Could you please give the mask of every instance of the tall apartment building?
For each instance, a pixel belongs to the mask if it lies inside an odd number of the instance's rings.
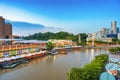
[[[103,28],[101,29],[102,33],[102,37],[106,37],[107,33],[107,28]]]
[[[2,38],[4,34],[5,21],[5,19],[1,17],[0,18],[0,38]]]
[[[111,28],[113,32],[113,34],[116,34],[117,32],[117,21],[112,21],[111,24]]]
[[[8,23],[6,23],[5,26],[5,30],[4,34],[5,32],[5,37],[8,38],[12,38],[12,24]]]
[[[5,19],[2,17],[0,17],[0,38],[12,38],[12,24],[8,23],[5,23]]]

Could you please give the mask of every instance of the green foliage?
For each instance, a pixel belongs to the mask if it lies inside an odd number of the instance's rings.
[[[79,45],[84,46],[86,46],[86,42],[83,42],[79,43]]]
[[[51,50],[55,47],[53,43],[52,42],[48,42],[46,46],[47,49],[50,50]]]
[[[109,42],[101,41],[95,41],[95,43],[103,44],[107,44]]]
[[[116,38],[113,38],[112,40],[114,44],[120,44],[120,40]]]
[[[105,65],[105,64],[108,60],[108,56],[109,55],[103,54],[96,56],[94,60],[89,64],[86,65],[82,68],[73,68],[69,71],[67,75],[68,75],[68,80],[98,80],[99,78],[99,76],[102,70]]]
[[[49,32],[43,33],[35,33],[35,34],[24,37],[24,39],[31,40],[31,39],[42,40],[56,39],[67,39],[68,40],[69,39],[75,41],[77,40],[77,36],[67,32],[61,32],[63,31],[56,33]]]
[[[110,48],[109,50],[112,54],[116,54],[120,51],[120,47],[115,47],[117,48]]]
[[[54,33],[50,32],[42,33],[35,33],[35,34],[24,37],[24,39],[29,40],[44,40],[55,39],[59,39],[72,40],[78,42],[78,35],[75,35],[71,33],[60,31],[62,32]],[[83,45],[84,43],[85,45],[86,41],[87,34],[83,33],[81,33],[81,41]]]
[[[120,40],[117,40],[117,43],[120,44]]]
[[[81,43],[77,43],[79,44],[77,45],[86,46],[86,38],[88,37],[87,34],[83,33],[80,34],[81,38]]]
[[[116,38],[112,38],[113,43],[114,42],[117,42],[119,40]]]
[[[93,41],[98,44],[109,44],[111,42],[108,42],[102,41],[98,40]],[[88,41],[88,42],[92,43],[92,41]]]
[[[82,33],[80,34],[81,38],[81,42],[86,42],[86,38],[88,37],[86,33]]]

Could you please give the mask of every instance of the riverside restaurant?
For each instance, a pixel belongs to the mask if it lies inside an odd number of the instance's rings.
[[[5,44],[0,46],[0,63],[7,62],[5,61],[9,62],[15,60],[22,59],[20,58],[24,59],[23,58],[29,59],[34,58],[39,56],[39,57],[44,55],[46,53],[45,50],[42,50],[46,48],[46,45],[47,41],[43,41],[31,40],[21,40],[19,41],[15,41],[11,44]]]

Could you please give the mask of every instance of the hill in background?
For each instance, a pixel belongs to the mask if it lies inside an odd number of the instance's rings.
[[[7,20],[5,21],[8,22],[12,24],[13,28],[13,35],[16,35],[25,36],[29,35],[40,32],[44,33],[45,32],[52,32],[56,33],[57,32],[64,31],[64,29],[52,27],[48,27],[40,24],[31,23],[27,22],[13,21]]]

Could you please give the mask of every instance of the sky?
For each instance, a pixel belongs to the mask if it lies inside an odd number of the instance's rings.
[[[102,27],[111,28],[111,21],[117,21],[117,26],[120,27],[120,0],[0,0],[0,16],[2,16],[7,19],[15,21],[22,21],[34,23],[38,23],[49,27],[61,28],[64,29],[69,32],[74,33],[81,33],[85,32],[86,33],[90,33],[94,32],[99,31]]]

